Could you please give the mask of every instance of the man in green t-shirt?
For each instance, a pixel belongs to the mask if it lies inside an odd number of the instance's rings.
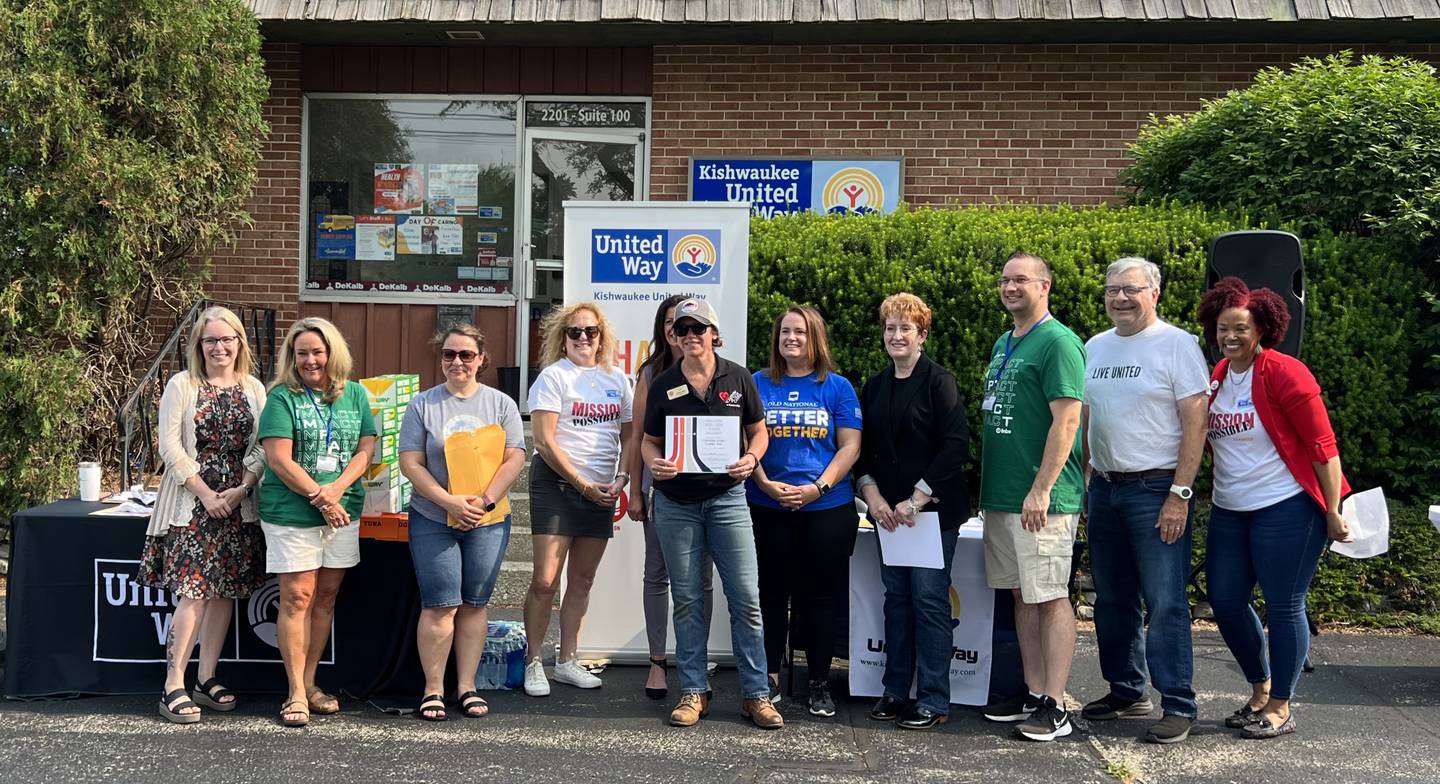
[[[1085,361],[1083,344],[1073,332],[1050,315],[1048,301],[1053,279],[1048,264],[1038,256],[1017,252],[1006,261],[999,283],[1000,300],[1013,319],[1014,326],[996,341],[985,378],[981,495],[987,579],[991,588],[1011,590],[1028,694],[987,706],[983,714],[993,721],[1022,721],[1016,732],[1031,740],[1048,741],[1072,733],[1072,724],[1063,703],[1076,637],[1075,620],[1067,589],[1083,490],[1080,433]]]

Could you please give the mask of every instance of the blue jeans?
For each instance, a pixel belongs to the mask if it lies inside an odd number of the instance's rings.
[[[446,522],[429,519],[412,508],[409,512],[409,546],[420,590],[422,607],[427,608],[455,607],[464,604],[474,607],[487,607],[503,561],[511,528],[511,519],[508,515],[503,522],[466,531],[451,528]]]
[[[1192,542],[1193,498],[1188,508],[1185,533],[1173,544],[1165,544],[1156,525],[1174,476],[1112,483],[1097,473],[1090,482],[1087,537],[1096,596],[1094,615],[1101,670],[1115,696],[1134,701],[1145,697],[1147,680],[1152,680],[1161,697],[1162,712],[1194,719],[1198,712],[1192,683],[1193,655],[1187,586]],[[1142,609],[1142,601],[1148,613],[1148,631]]]
[[[1248,682],[1255,684],[1271,679],[1270,697],[1282,700],[1290,700],[1309,648],[1310,637],[1306,616],[1306,594],[1328,539],[1324,511],[1303,491],[1287,499],[1255,511],[1239,512],[1213,507],[1207,539],[1207,571],[1208,593],[1218,627]],[[1265,602],[1269,634],[1267,663],[1265,633],[1251,602],[1257,580]]]
[[[759,596],[758,566],[751,520],[743,484],[722,493],[698,503],[681,503],[670,499],[658,490],[654,495],[654,519],[671,583],[677,666],[682,694],[703,693],[708,689],[706,674],[708,627],[704,604],[703,571],[709,568],[705,556],[708,552],[719,575],[729,608],[733,649],[740,677],[742,695],[746,698],[769,697]]]
[[[912,681],[916,684],[916,703],[939,714],[948,715],[950,703],[950,666],[954,650],[953,624],[950,609],[951,568],[959,531],[941,531],[941,546],[944,558],[944,569],[886,566],[881,555],[881,574],[885,591],[884,620],[886,663],[882,680],[885,696],[908,702]]]

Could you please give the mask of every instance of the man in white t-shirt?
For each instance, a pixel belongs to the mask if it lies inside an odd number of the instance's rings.
[[[1088,543],[1096,595],[1095,620],[1102,674],[1111,686],[1108,695],[1084,706],[1083,715],[1092,721],[1145,716],[1154,709],[1147,695],[1147,680],[1161,693],[1163,718],[1147,730],[1146,741],[1175,743],[1186,739],[1198,712],[1192,684],[1193,660],[1187,586],[1191,551],[1192,485],[1205,443],[1207,367],[1196,337],[1157,318],[1161,274],[1154,263],[1134,257],[1121,259],[1108,266],[1104,293],[1106,311],[1115,326],[1088,341],[1084,407],[1085,444],[1091,476],[1088,489]],[[1142,636],[1147,610],[1149,629]]]

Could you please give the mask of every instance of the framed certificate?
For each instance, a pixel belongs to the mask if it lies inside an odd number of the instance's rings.
[[[740,418],[733,416],[667,416],[665,431],[665,459],[677,464],[679,473],[726,473],[726,467],[739,459],[741,453]]]

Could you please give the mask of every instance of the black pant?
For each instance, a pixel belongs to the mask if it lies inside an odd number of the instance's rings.
[[[791,511],[751,505],[759,575],[759,590],[768,672],[779,673],[783,661],[789,623],[789,602],[794,596],[804,628],[798,630],[796,648],[806,651],[810,681],[828,680],[839,612],[848,605],[848,564],[857,536],[857,515],[852,503],[816,511]]]

